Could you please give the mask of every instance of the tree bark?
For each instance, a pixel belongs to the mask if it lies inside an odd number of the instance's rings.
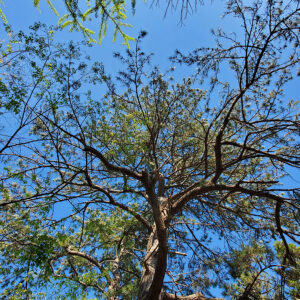
[[[205,297],[202,293],[198,293],[190,295],[184,296],[179,296],[175,294],[171,294],[166,292],[162,292],[160,297],[159,300],[226,300],[222,298],[209,298]]]
[[[144,260],[144,264],[142,272],[142,278],[140,284],[138,296],[138,300],[151,300],[158,299],[162,289],[162,285],[166,269],[167,263],[167,257],[168,249],[166,245],[159,245],[159,241],[158,241],[156,225],[154,225],[152,233],[150,235],[147,246],[147,252]]]
[[[146,188],[149,203],[151,204],[153,215],[155,223],[152,227],[152,231],[149,237],[147,247],[146,255],[143,264],[142,276],[139,289],[138,298],[140,300],[158,300],[163,286],[163,282],[167,266],[168,244],[168,227],[166,226],[167,212],[164,208],[164,204],[167,202],[167,198],[163,197],[164,191],[164,178],[159,174],[150,176],[147,172],[143,171],[142,174],[143,182]],[[159,189],[157,194],[155,188],[158,179],[159,181]]]

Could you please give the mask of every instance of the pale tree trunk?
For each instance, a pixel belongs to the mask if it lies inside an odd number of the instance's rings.
[[[112,278],[109,282],[108,289],[108,295],[109,295],[107,299],[110,300],[119,300],[120,298],[114,295],[118,290],[120,286],[121,278],[120,269],[119,271],[120,256],[121,256],[123,252],[122,243],[120,243],[116,252],[116,256],[115,258],[112,262],[113,265],[112,270]]]
[[[139,290],[138,299],[145,299],[145,297],[149,292],[154,276],[155,271],[157,264],[158,241],[156,231],[154,225],[154,230],[152,231],[148,240],[146,254],[143,264],[141,283],[140,282]]]
[[[143,264],[142,276],[139,288],[138,299],[141,300],[152,300],[159,299],[159,296],[162,290],[163,282],[167,266],[168,244],[168,229],[165,223],[166,215],[163,211],[167,199],[163,197],[164,193],[164,178],[160,175],[152,177],[148,174],[144,172],[143,174],[148,200],[151,205],[155,223],[152,227],[152,231],[149,237],[147,245],[146,254]],[[158,180],[158,193],[155,192],[155,186]]]
[[[167,246],[160,246],[158,240],[156,227],[154,224],[153,230],[149,237],[147,246],[147,250],[143,265],[142,276],[139,288],[138,299],[141,300],[151,300],[158,299],[162,289],[162,286],[167,264],[167,255],[168,251]]]
[[[119,300],[120,298],[114,295],[115,293],[118,289],[120,285],[120,281],[121,279],[120,274],[118,268],[119,261],[118,258],[113,262],[114,265],[112,271],[113,278],[110,281],[108,287],[108,295],[109,295],[107,299],[110,300]]]

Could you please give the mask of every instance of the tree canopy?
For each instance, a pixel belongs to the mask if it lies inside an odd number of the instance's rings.
[[[21,32],[11,36],[10,48],[2,45],[0,63],[1,120],[0,143],[1,166],[0,231],[0,289],[2,299],[89,299],[214,299],[216,287],[229,299],[298,299],[300,295],[299,277],[300,273],[299,220],[299,188],[285,179],[299,170],[299,139],[298,102],[286,96],[288,87],[296,75],[296,67],[299,62],[299,3],[292,1],[287,4],[275,1],[261,2],[256,0],[250,7],[237,0],[229,0],[225,14],[234,16],[243,29],[235,34],[219,30],[213,32],[217,42],[215,48],[199,48],[188,54],[176,51],[171,59],[173,63],[191,66],[190,76],[177,80],[176,69],[161,70],[152,64],[152,55],[144,52],[141,44],[147,33],[141,31],[134,48],[114,55],[124,69],[114,76],[107,73],[102,62],[93,62],[84,54],[85,44],[59,44],[55,42],[55,31],[40,24],[31,27],[31,33]]]

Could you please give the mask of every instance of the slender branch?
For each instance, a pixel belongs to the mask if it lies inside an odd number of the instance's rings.
[[[94,148],[90,146],[84,145],[84,149],[83,150],[91,153],[95,156],[101,160],[101,161],[105,166],[108,170],[120,173],[124,175],[127,175],[135,179],[142,181],[143,177],[142,174],[136,172],[131,170],[128,168],[115,165],[109,162],[104,156],[101,152]]]

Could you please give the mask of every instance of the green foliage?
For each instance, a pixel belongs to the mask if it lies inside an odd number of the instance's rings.
[[[299,275],[299,247],[297,247],[293,244],[290,244],[289,247],[296,262],[296,264],[291,264],[287,262],[282,264],[285,254],[285,249],[282,242],[276,241],[273,249],[268,245],[253,241],[248,245],[242,244],[241,248],[232,252],[225,261],[229,268],[230,275],[233,279],[237,279],[238,283],[227,284],[225,287],[227,296],[234,296],[238,299],[238,295],[242,295],[248,299],[266,299],[270,290],[275,290],[274,299],[286,299],[284,298],[298,299],[300,290],[298,281]],[[284,287],[285,283],[289,287],[288,292],[284,291]],[[278,274],[281,278],[281,282],[276,281]]]
[[[133,26],[125,22],[127,10],[125,1],[115,0],[99,1],[101,0],[88,1],[84,4],[80,2],[80,6],[78,1],[68,0],[64,0],[65,7],[67,11],[62,17],[53,4],[51,0],[46,0],[47,3],[51,10],[58,18],[58,25],[62,28],[68,27],[70,31],[80,31],[89,43],[101,43],[107,32],[107,27],[111,25],[114,27],[113,34],[113,42],[115,42],[117,35],[120,35],[123,40],[123,44],[129,48],[129,42],[135,40],[124,32],[124,28],[132,27]],[[95,31],[84,25],[93,20],[94,17],[100,19],[98,26],[99,26],[97,38],[95,38]],[[5,12],[1,7],[0,9],[0,17],[5,25],[8,24]],[[39,4],[40,4],[40,0],[34,0],[33,5],[41,12]],[[131,2],[131,6],[134,11],[135,2]],[[2,0],[0,4],[3,4]]]
[[[4,24],[7,24],[7,19],[4,13],[3,12],[3,11],[0,7],[0,16]]]
[[[46,0],[52,11],[59,17],[58,24],[62,28],[69,27],[69,31],[77,30],[81,31],[88,41],[93,43],[97,41],[94,37],[95,32],[84,25],[85,22],[92,20],[93,16],[97,17],[100,16],[98,36],[98,41],[100,43],[106,35],[107,27],[110,22],[114,27],[113,38],[113,42],[115,42],[117,34],[121,36],[126,46],[129,47],[129,41],[135,40],[125,33],[123,28],[130,27],[131,25],[124,22],[126,18],[126,1],[114,0],[102,1],[96,0],[92,1],[88,1],[84,4],[71,0],[66,0],[64,1],[67,13],[60,17],[58,12],[50,0]],[[39,0],[34,1],[34,6],[39,8]],[[132,7],[134,8],[134,3],[132,3]]]
[[[285,256],[286,255],[282,241],[278,241],[273,245],[275,246],[276,254],[279,260],[281,261],[285,261],[284,263],[284,267],[276,269],[278,273],[282,274],[284,280],[289,287],[290,289],[290,295],[292,299],[296,299],[299,298],[300,294],[300,285],[299,281],[300,273],[300,249],[299,245],[298,247],[294,244],[289,244],[289,248],[291,252],[292,257],[294,258],[294,262],[293,264],[288,261],[286,261]]]

